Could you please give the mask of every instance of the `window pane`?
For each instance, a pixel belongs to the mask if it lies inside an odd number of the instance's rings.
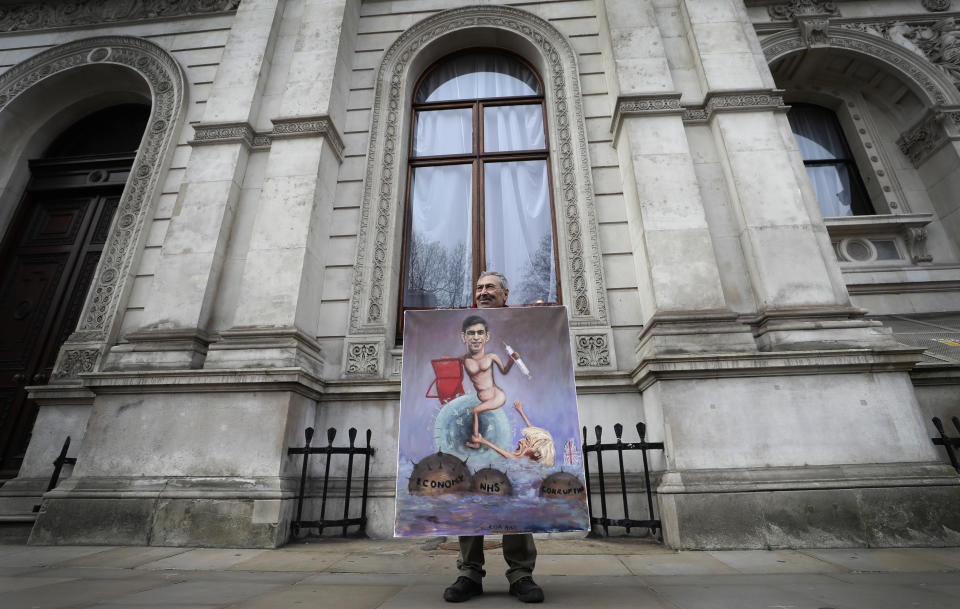
[[[521,105],[517,106],[491,106],[484,109],[484,152],[495,152],[515,150],[539,150],[545,148],[545,140],[541,105]]]
[[[849,158],[841,129],[834,113],[828,109],[810,105],[798,104],[791,108],[787,116],[802,156],[805,161],[843,159]]]
[[[455,57],[439,65],[429,73],[420,86],[415,97],[415,102],[430,102],[497,97],[527,96],[540,94],[540,86],[535,76],[526,66],[512,58],[494,53],[473,53]]]
[[[472,108],[429,111],[416,112],[414,140],[414,156],[427,156],[471,153],[473,149],[473,133]]]
[[[472,303],[471,226],[472,190],[472,164],[414,167],[411,176],[411,221],[406,246],[406,257],[404,307],[466,307]]]
[[[500,270],[510,279],[509,304],[526,304],[538,302],[557,302],[552,223],[546,160],[491,163],[484,164],[486,268]]]
[[[807,172],[814,189],[820,207],[824,217],[853,216],[854,212],[852,206],[852,196],[849,172],[841,165],[806,166]]]

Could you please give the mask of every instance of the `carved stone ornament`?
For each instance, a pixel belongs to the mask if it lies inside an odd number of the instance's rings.
[[[241,0],[75,0],[68,2],[51,0],[10,4],[0,4],[0,32],[42,30],[61,27],[72,27],[130,21],[232,12],[239,6]]]
[[[775,20],[790,20],[798,16],[815,15],[820,15],[841,16],[836,2],[827,0],[790,0],[789,2],[768,6],[768,13],[771,18]]]
[[[329,117],[319,116],[317,117],[302,117],[287,119],[273,119],[274,129],[268,132],[257,132],[247,123],[203,123],[194,125],[194,138],[188,142],[193,146],[217,144],[242,143],[252,149],[268,149],[273,140],[296,137],[324,137],[340,162],[343,158],[344,143],[341,136]]]
[[[604,334],[598,334],[594,335],[577,335],[575,341],[576,347],[577,367],[582,368],[593,368],[606,367],[611,364],[608,337]]]
[[[932,262],[933,258],[929,253],[927,249],[927,232],[926,228],[908,228],[906,231],[906,237],[907,245],[910,251],[911,258],[914,264],[927,263]]]
[[[798,27],[805,45],[809,48],[824,46],[827,40],[827,32],[829,25],[829,18],[809,17],[796,20]]]
[[[30,88],[62,72],[93,63],[116,66],[117,71],[133,71],[145,80],[153,94],[151,113],[134,163],[119,204],[76,329],[65,345],[55,369],[61,373],[76,366],[63,367],[71,343],[106,343],[117,325],[120,299],[130,278],[135,249],[139,246],[152,199],[159,187],[165,159],[180,121],[185,95],[184,78],[179,65],[165,50],[151,42],[138,38],[117,36],[83,39],[48,49],[16,65],[0,76],[0,112],[15,111],[17,102],[29,103]],[[56,94],[70,96],[69,90],[60,90]]]
[[[394,257],[399,250],[397,225],[402,216],[405,136],[409,112],[408,87],[418,76],[411,64],[420,51],[438,39],[462,31],[481,28],[498,31],[524,39],[542,55],[548,121],[551,128],[551,163],[555,177],[555,210],[565,298],[571,310],[571,325],[607,325],[607,308],[591,174],[575,50],[549,22],[527,12],[507,6],[478,6],[448,10],[429,17],[403,32],[385,52],[377,74],[363,190],[353,293],[351,298],[350,335],[388,334],[391,283],[396,281]]]
[[[622,96],[618,98],[611,124],[611,132],[616,135],[624,118],[632,116],[679,114],[683,111],[680,101],[681,93],[666,93],[668,94]]]
[[[351,377],[378,376],[380,371],[380,343],[350,343],[347,348],[347,357],[345,369],[346,375]]]
[[[951,6],[951,0],[921,0],[922,7],[931,12],[943,12],[949,10]]]
[[[957,89],[942,70],[916,53],[878,34],[874,24],[860,28],[857,24],[844,24],[840,27],[828,27],[823,46],[867,56],[873,61],[880,61],[912,82],[926,93],[930,105],[952,105],[960,101]],[[764,38],[761,43],[766,60],[770,64],[790,54],[803,51],[807,48],[798,29],[776,33]]]
[[[81,373],[92,372],[95,368],[96,362],[100,352],[100,349],[63,349],[59,355],[58,361],[52,376],[53,381],[75,378]]]
[[[945,144],[948,140],[941,121],[948,117],[941,114],[933,113],[905,133],[897,140],[897,144],[902,153],[909,158],[914,166],[918,167]]]

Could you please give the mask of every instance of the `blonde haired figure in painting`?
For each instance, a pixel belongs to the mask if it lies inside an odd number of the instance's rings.
[[[546,429],[532,425],[524,412],[520,401],[516,400],[513,407],[520,415],[527,426],[521,432],[521,436],[516,451],[510,452],[484,439],[480,434],[476,433],[468,445],[476,447],[480,445],[485,445],[504,457],[510,459],[529,459],[545,466],[552,466],[555,461],[555,449],[553,437]]]
[[[543,590],[532,579],[537,553],[532,534],[503,534],[503,556],[508,565],[506,575],[510,584],[509,593],[525,603],[541,603],[544,598]],[[483,535],[459,536],[460,551],[457,562],[459,576],[455,582],[444,590],[443,599],[450,602],[463,602],[482,593],[482,580],[484,573]],[[483,271],[476,282],[475,300],[477,308],[494,308],[505,307],[509,291],[507,277],[494,271]],[[507,368],[510,363],[505,366],[501,365],[502,369]],[[523,417],[529,428],[529,422]],[[490,373],[492,383],[492,369]]]

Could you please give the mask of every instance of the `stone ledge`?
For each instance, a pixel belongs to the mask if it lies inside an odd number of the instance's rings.
[[[907,372],[911,370],[923,352],[923,348],[908,348],[893,350],[864,349],[851,349],[741,353],[688,354],[671,356],[663,355],[641,362],[631,373],[634,384],[642,391],[657,381],[686,379],[827,374],[844,374],[868,372]]]
[[[251,368],[235,370],[165,370],[89,373],[81,375],[81,383],[95,394],[158,393],[230,392],[255,390],[260,391],[291,391],[312,399],[319,399],[325,389],[325,381],[299,368]]]

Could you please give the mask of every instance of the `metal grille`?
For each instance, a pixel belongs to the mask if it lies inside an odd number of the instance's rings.
[[[927,349],[923,355],[925,362],[940,363],[938,362],[960,363],[960,313],[938,313],[934,314],[898,315],[880,316],[874,317],[891,329],[895,338],[902,343]]]

